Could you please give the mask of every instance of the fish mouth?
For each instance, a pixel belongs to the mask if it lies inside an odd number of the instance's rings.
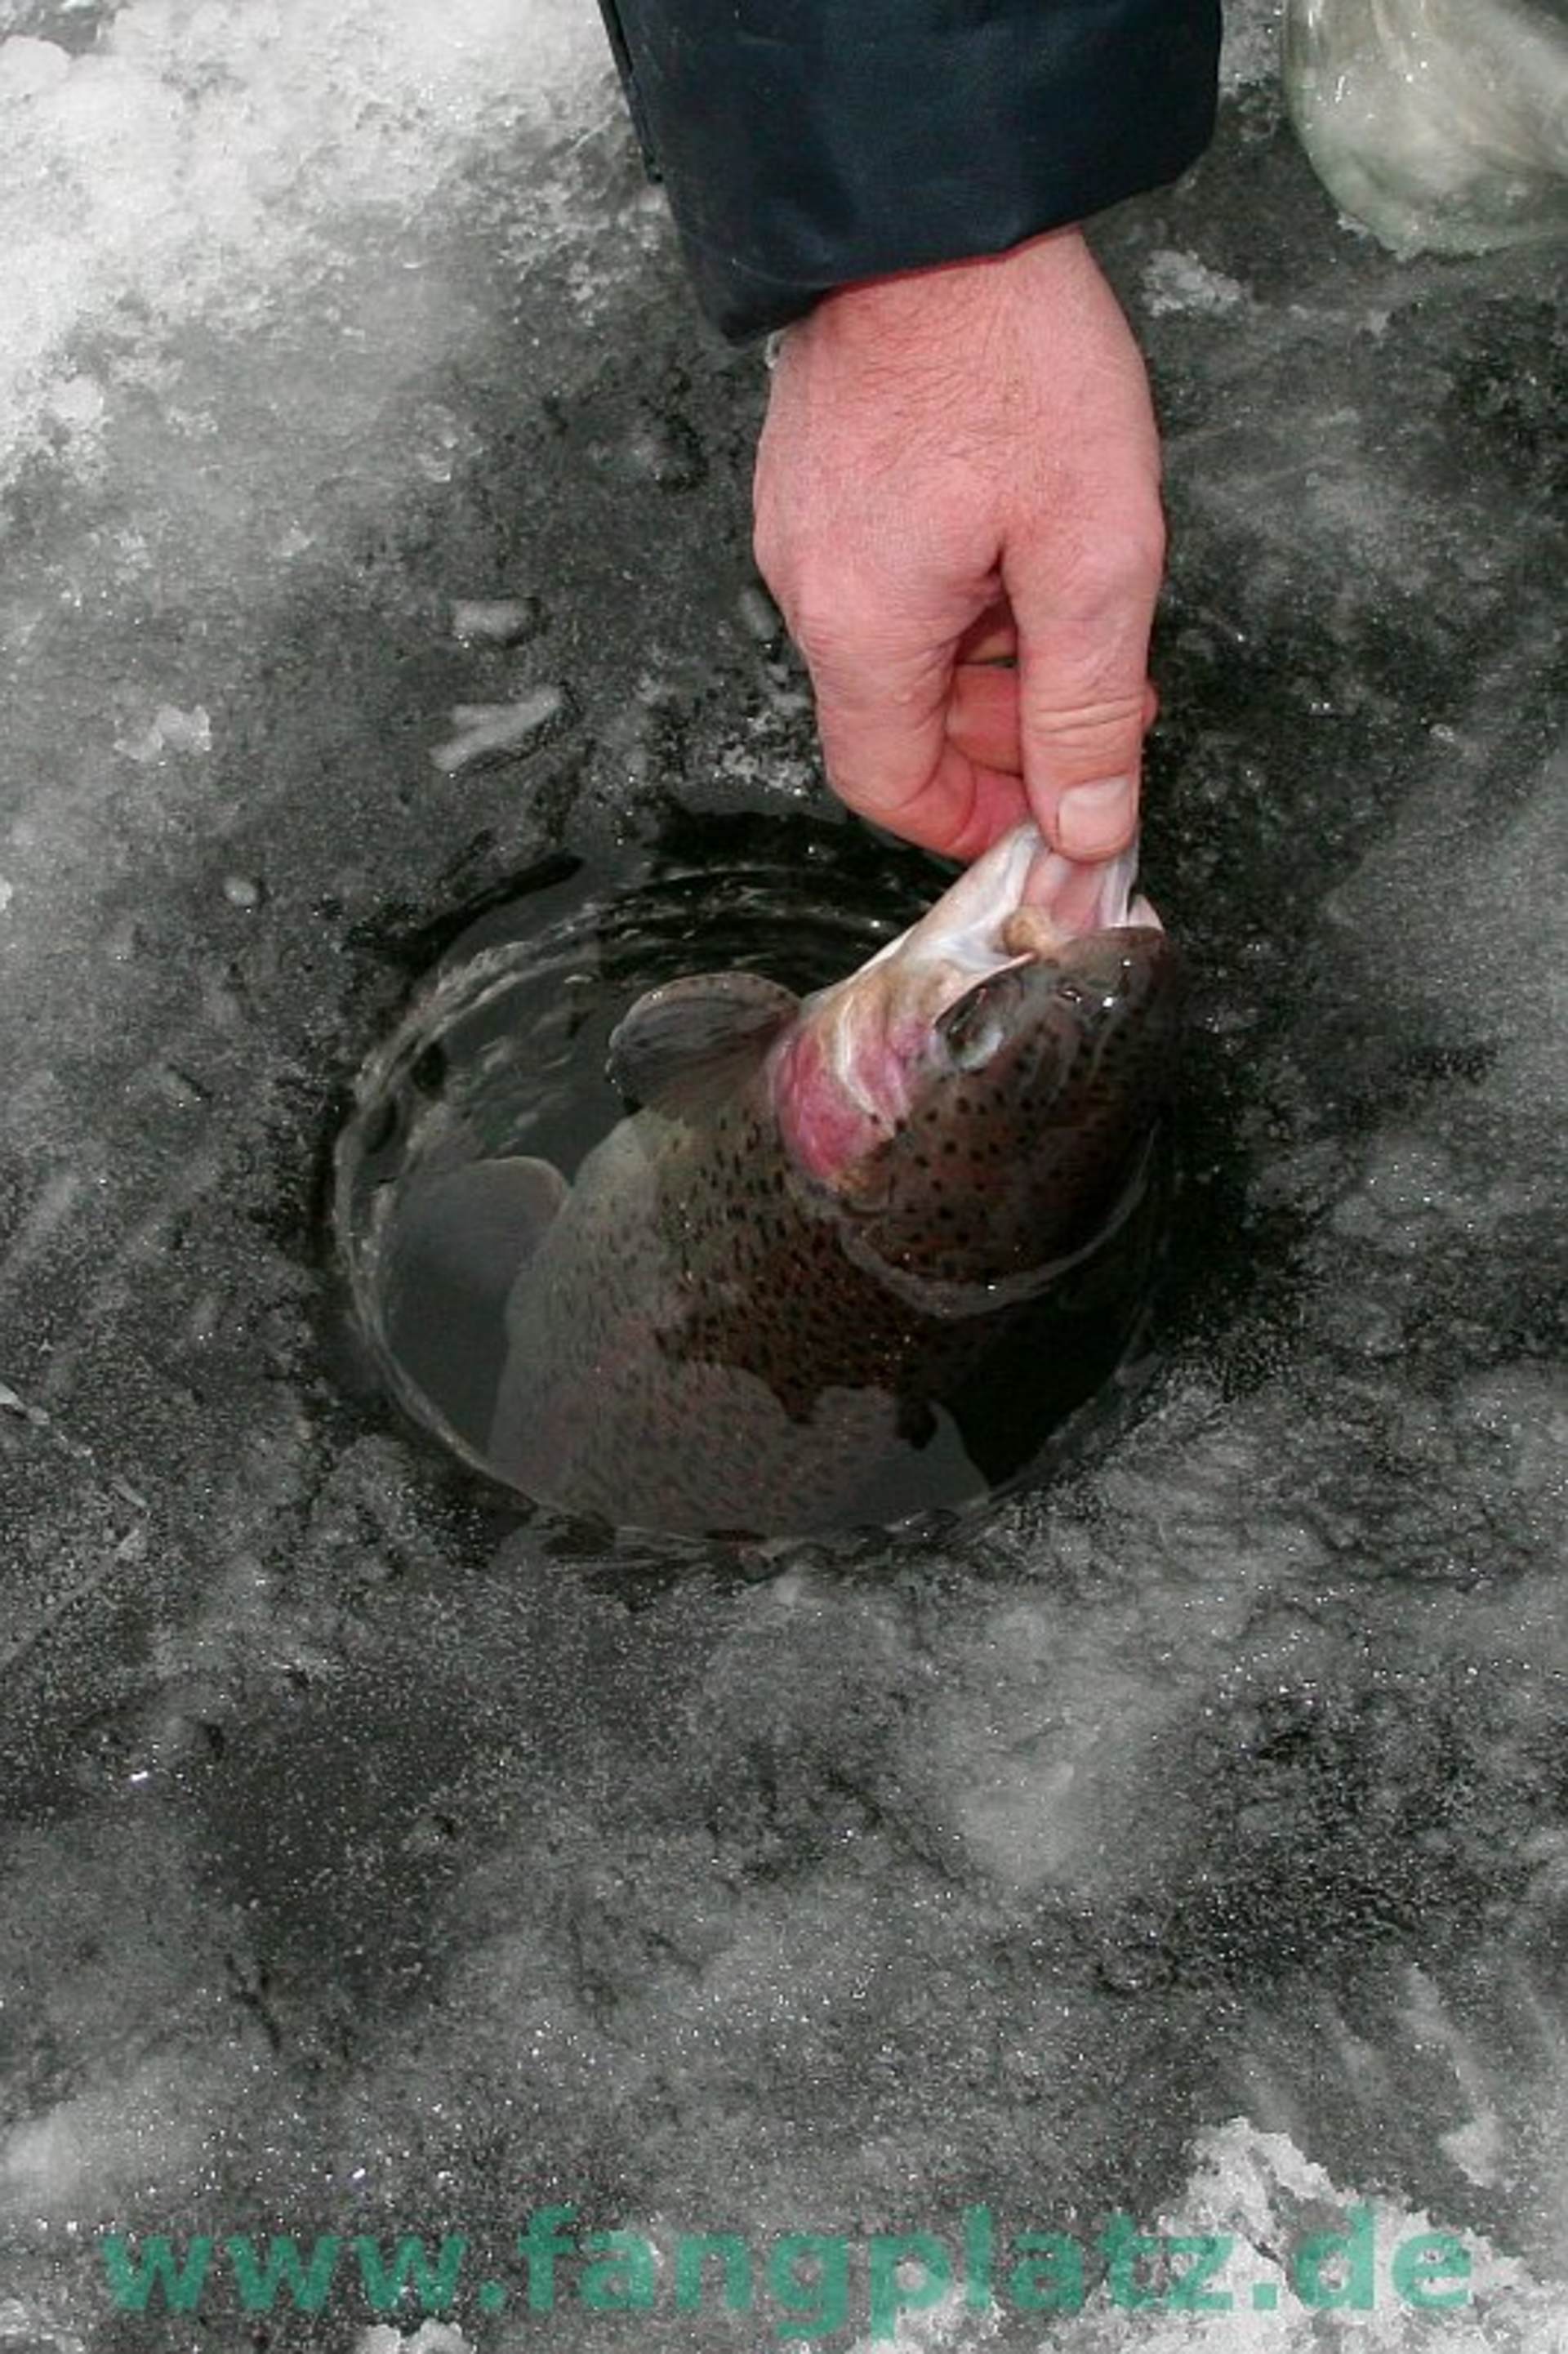
[[[827,1180],[898,1129],[935,1057],[949,1058],[954,1026],[962,1034],[967,1007],[993,1011],[1000,1024],[1019,991],[995,986],[1002,977],[1030,976],[1036,996],[1046,981],[1088,1011],[1097,990],[1104,1002],[1124,999],[1128,973],[1168,953],[1162,926],[1148,900],[1136,892],[1137,848],[1094,865],[1078,864],[1048,846],[1034,823],[1024,823],[1005,835],[958,879],[927,914],[849,978],[809,1000],[774,1066],[775,1098],[787,1139],[810,1173]]]
[[[1090,864],[1074,862],[1048,845],[1033,822],[1024,822],[1004,836],[959,878],[922,919],[882,949],[845,987],[865,982],[883,967],[899,964],[907,981],[926,976],[954,1002],[970,986],[1012,965],[1054,960],[1070,942],[1110,930],[1163,928],[1148,899],[1136,892],[1138,856],[1136,843],[1113,860]],[[948,1006],[928,1003],[935,991],[919,991],[934,1022]]]

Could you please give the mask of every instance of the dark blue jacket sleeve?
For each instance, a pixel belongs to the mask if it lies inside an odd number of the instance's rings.
[[[736,341],[801,316],[823,292],[857,279],[997,251],[1176,176],[1201,151],[1213,130],[1219,32],[1218,0],[600,0],[649,164],[664,182],[702,305],[721,330]]]

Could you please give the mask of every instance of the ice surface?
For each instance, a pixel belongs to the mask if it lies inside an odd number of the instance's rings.
[[[1231,11],[1233,104],[1215,151],[1179,191],[1123,210],[1103,238],[1157,374],[1174,529],[1144,870],[1194,975],[1180,1198],[1153,1386],[1056,1486],[917,1537],[697,1558],[495,1515],[366,1394],[323,1254],[314,1183],[343,1087],[455,921],[521,874],[568,891],[562,849],[611,867],[662,827],[688,864],[697,945],[708,940],[704,814],[814,791],[810,715],[747,572],[746,484],[762,372],[704,343],[609,95],[590,20],[496,5],[69,9],[8,0],[6,77],[4,633],[8,716],[0,750],[0,2341],[48,2348],[251,2341],[231,2299],[197,2326],[108,2313],[98,2231],[469,2231],[503,2256],[528,2208],[575,2200],[588,2227],[954,2233],[966,2203],[1039,2229],[1237,2214],[1258,2248],[1365,2195],[1392,2231],[1427,2218],[1473,2251],[1488,2302],[1432,2321],[1422,2342],[1542,2353],[1561,2337],[1568,2240],[1563,1383],[1563,286],[1529,253],[1404,268],[1335,226],[1269,99],[1270,7]],[[1323,2317],[1123,2315],[1093,2288],[1058,2341],[1086,2349],[1351,2343]],[[458,705],[514,709],[559,686],[560,720],[450,778],[430,766]],[[277,2321],[278,2344],[408,2344],[420,2320],[345,2297],[327,2319]],[[1038,2347],[1044,2327],[944,2305],[924,2342]],[[464,2305],[423,2349],[542,2340],[546,2325]],[[650,2348],[735,2345],[732,2322],[659,2310],[633,2327]],[[627,2327],[567,2302],[546,2327],[570,2350]],[[1379,2308],[1357,2342],[1405,2348],[1410,2317]],[[519,609],[526,626],[453,633],[461,611]]]
[[[0,142],[8,162],[0,201],[0,482],[27,456],[65,443],[78,463],[90,463],[111,388],[146,357],[150,336],[203,323],[256,325],[337,266],[346,223],[358,215],[413,220],[480,143],[564,123],[577,131],[602,100],[603,54],[588,14],[559,0],[531,0],[525,18],[503,0],[397,0],[322,8],[309,0],[263,0],[244,9],[204,0],[129,0],[105,15],[91,48],[82,50],[0,25]]]

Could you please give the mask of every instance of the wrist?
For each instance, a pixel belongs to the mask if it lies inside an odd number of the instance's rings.
[[[927,343],[935,326],[948,319],[964,318],[1006,298],[1017,280],[1027,275],[1033,283],[1076,276],[1088,254],[1082,228],[1075,224],[1048,230],[1003,250],[852,281],[824,295],[802,325],[816,325],[842,343],[861,343],[882,354]]]

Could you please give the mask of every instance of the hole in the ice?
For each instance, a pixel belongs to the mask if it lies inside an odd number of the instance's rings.
[[[793,1229],[798,1187],[765,1133],[730,1160],[708,1151],[697,1123],[630,1112],[605,1076],[609,1033],[644,991],[692,971],[754,970],[802,993],[844,977],[929,906],[947,878],[929,860],[843,824],[714,816],[681,819],[641,871],[616,876],[556,861],[455,933],[403,1023],[367,1063],[335,1152],[334,1226],[356,1321],[395,1399],[464,1461],[537,1504],[630,1527],[763,1537],[896,1522],[988,1494],[1055,1460],[1133,1386],[1169,1193],[1168,1150],[1160,1133],[1108,1232],[1036,1299],[939,1324],[907,1299],[873,1303],[886,1347],[868,1350],[866,1278],[842,1248],[833,1218]],[[553,1170],[576,1184],[566,1210]]]

